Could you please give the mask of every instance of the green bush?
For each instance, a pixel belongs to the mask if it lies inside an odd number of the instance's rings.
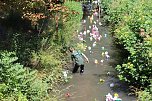
[[[47,90],[49,86],[44,82],[36,77],[36,71],[34,71],[24,68],[22,64],[21,66],[18,62],[17,64],[16,62],[18,58],[14,55],[16,54],[12,52],[1,52],[0,57],[0,66],[1,64],[0,75],[1,79],[0,80],[1,81],[0,88],[0,97],[3,99],[8,99],[13,101],[15,100],[19,100],[23,99],[25,101],[29,100],[32,101],[39,101],[44,98],[47,98]]]
[[[118,39],[118,43],[123,45],[126,50],[130,53],[127,60],[126,59],[122,65],[118,65],[116,68],[118,71],[119,75],[118,75],[120,79],[126,81],[131,84],[141,86],[147,86],[151,83],[150,82],[152,71],[152,54],[151,56],[152,48],[152,36],[151,38],[152,32],[152,24],[151,20],[152,16],[151,11],[152,7],[150,4],[152,1],[146,0],[119,0],[104,0],[102,1],[103,6],[102,6],[106,13],[105,17],[104,18],[112,24],[112,32],[114,32],[114,36]],[[139,32],[143,29],[144,33]]]

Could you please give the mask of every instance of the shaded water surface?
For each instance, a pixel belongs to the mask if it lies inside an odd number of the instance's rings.
[[[106,94],[110,93],[113,95],[114,93],[118,93],[120,98],[123,100],[121,101],[136,101],[135,98],[136,97],[128,96],[128,87],[126,86],[118,80],[115,69],[114,68],[119,62],[121,59],[120,55],[118,54],[122,51],[115,47],[115,46],[113,42],[113,39],[108,30],[108,28],[107,26],[103,26],[105,25],[102,18],[100,20],[102,24],[101,26],[100,26],[97,21],[99,19],[96,17],[95,16],[93,22],[96,21],[97,23],[98,24],[96,24],[99,29],[100,35],[102,35],[102,37],[100,41],[98,41],[96,46],[94,47],[92,47],[92,45],[95,40],[93,38],[93,41],[90,41],[90,35],[88,34],[85,36],[84,37],[87,46],[91,46],[92,48],[92,54],[90,54],[88,49],[84,52],[89,59],[90,61],[89,63],[85,63],[85,67],[84,74],[82,75],[78,74],[80,73],[73,74],[73,77],[67,85],[66,83],[66,87],[71,86],[70,88],[65,91],[65,93],[69,93],[70,95],[70,97],[66,97],[65,95],[65,99],[68,101],[105,101],[105,95],[108,95]],[[87,30],[89,30],[89,25],[90,27],[93,23],[91,25],[90,21],[87,16],[83,18],[86,20],[86,23],[81,25],[84,26],[85,25]],[[107,59],[106,58],[103,54],[102,56],[102,52],[104,52],[107,51],[110,57],[111,58]],[[95,59],[97,59],[99,63],[97,64],[94,63]],[[114,87],[110,87],[110,84],[114,83]],[[100,79],[106,80],[102,83],[100,81]],[[105,61],[102,64],[100,61],[101,59]],[[82,32],[84,31],[83,26],[81,31]],[[105,34],[107,35],[105,38]],[[104,49],[101,48],[104,47]]]

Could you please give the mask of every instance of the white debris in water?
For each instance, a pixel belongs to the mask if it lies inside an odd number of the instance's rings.
[[[91,29],[91,26],[89,26],[89,29]]]
[[[80,32],[80,36],[81,35],[84,33]]]
[[[109,92],[106,96],[106,101],[113,101],[113,98],[111,94]]]
[[[99,21],[97,20],[96,20],[97,22]]]
[[[90,32],[90,30],[87,30],[88,35]]]
[[[84,31],[83,35],[87,35],[85,34],[88,32]]]
[[[68,76],[67,74],[67,71],[63,71],[63,75],[66,80]]]
[[[91,34],[90,32],[90,36],[93,36],[92,32]]]
[[[94,38],[90,37],[90,41],[94,40],[92,39]]]
[[[105,51],[105,55],[108,55],[108,53],[109,52]]]
[[[89,45],[88,50],[91,50],[91,47]]]
[[[90,54],[94,52],[90,51],[89,50]]]
[[[95,41],[92,46],[95,47],[96,45],[96,41]]]
[[[110,75],[110,72],[107,72],[107,75]]]
[[[96,21],[94,21],[94,24],[96,24]]]
[[[104,56],[104,52],[102,52],[102,56]]]
[[[106,48],[102,47],[102,51],[103,50]]]
[[[114,87],[114,83],[111,83],[110,86],[112,89]]]
[[[107,37],[107,34],[104,34],[105,37]]]
[[[100,27],[102,24],[100,21],[99,23]]]
[[[94,62],[96,64],[98,64],[98,60],[96,58]]]
[[[105,61],[103,59],[99,62],[103,63]]]
[[[85,23],[86,23],[86,20],[82,21]]]
[[[108,55],[106,55],[106,58],[109,59],[111,57]]]

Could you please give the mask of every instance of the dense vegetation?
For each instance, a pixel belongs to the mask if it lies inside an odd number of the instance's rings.
[[[102,3],[102,7],[105,12],[106,15],[104,17],[106,21],[112,25],[111,30],[117,40],[116,39],[117,43],[122,45],[128,55],[127,59],[124,59],[123,64],[117,66],[116,68],[118,72],[118,77],[122,80],[128,82],[128,83],[137,87],[146,87],[148,88],[142,96],[141,97],[142,93],[138,94],[140,95],[139,99],[142,101],[149,101],[152,99],[150,93],[151,95],[152,91],[150,88],[151,81],[152,77],[152,5],[151,7],[152,1],[148,0],[103,0]],[[148,98],[147,94],[148,95],[150,96]]]
[[[50,2],[50,0],[11,0],[7,1],[3,0],[5,1],[0,1],[0,45],[0,100],[7,100],[12,101],[16,100],[21,101],[56,101],[60,98],[58,96],[54,95],[56,90],[55,85],[61,82],[64,82],[66,78],[65,79],[62,72],[63,70],[63,65],[66,63],[67,55],[65,51],[67,46],[71,43],[74,34],[76,30],[79,26],[79,23],[82,17],[82,9],[79,2],[69,2],[57,1],[59,2],[54,1]]]

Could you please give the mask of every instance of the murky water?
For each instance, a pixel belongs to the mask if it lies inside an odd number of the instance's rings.
[[[113,38],[110,34],[107,26],[103,26],[105,25],[102,18],[101,19],[102,26],[101,24],[101,27],[97,21],[99,19],[96,17],[95,16],[93,22],[96,21],[97,23],[98,24],[96,24],[99,29],[100,34],[102,37],[100,41],[97,41],[97,43],[95,47],[92,47],[93,46],[92,45],[95,40],[93,38],[93,41],[90,41],[90,36],[88,33],[84,39],[86,40],[86,44],[87,46],[91,46],[92,48],[92,52],[93,52],[91,55],[88,49],[84,52],[89,59],[90,61],[89,63],[85,63],[85,67],[84,74],[82,75],[78,74],[80,73],[73,74],[73,77],[67,85],[66,83],[67,88],[68,86],[72,86],[70,88],[65,91],[65,93],[69,93],[70,95],[70,97],[65,96],[65,99],[68,101],[105,101],[105,95],[108,95],[106,94],[110,93],[113,95],[114,93],[118,93],[120,98],[123,100],[121,101],[136,101],[135,97],[129,96],[128,93],[128,87],[126,86],[118,80],[115,69],[114,68],[119,62],[121,59],[120,55],[118,54],[122,51],[115,47],[115,46],[113,42]],[[89,26],[90,26],[94,23],[91,24],[87,16],[85,17],[84,17],[86,21],[85,25],[87,30],[89,30]],[[106,59],[105,55],[101,55],[106,51],[107,51],[110,57],[109,59]],[[96,65],[95,63],[95,59],[99,61],[98,62]],[[114,87],[110,87],[111,84],[115,86]],[[99,62],[103,59],[103,63]],[[104,80],[104,82],[100,82],[100,80]],[[82,33],[84,30],[82,26],[82,28]],[[104,46],[104,50],[103,48]]]

